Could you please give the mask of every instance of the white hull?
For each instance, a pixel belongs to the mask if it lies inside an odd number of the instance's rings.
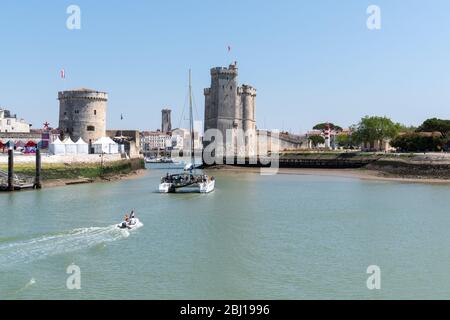
[[[192,190],[192,192],[207,193],[214,191],[215,185],[215,180],[210,180],[212,181],[203,182],[183,188],[180,189],[187,190]],[[159,192],[161,193],[165,193],[176,192],[171,190],[173,184],[169,183],[161,183],[159,186]]]
[[[171,183],[161,183],[159,186],[159,192],[162,193],[169,193],[172,185]]]
[[[120,224],[116,226],[119,228],[123,230],[134,230],[144,226],[144,225],[140,220],[136,218],[136,223],[132,225],[127,225],[127,228],[122,228]]]
[[[210,181],[199,183],[200,194],[201,193],[209,193],[213,191],[215,187],[215,180],[210,180]]]

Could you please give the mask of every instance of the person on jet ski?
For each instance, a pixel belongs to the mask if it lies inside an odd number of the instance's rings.
[[[136,220],[134,210],[132,210],[130,214],[129,225],[134,225],[136,224]]]
[[[126,216],[125,214],[124,219],[121,224],[121,228],[127,228],[129,223],[129,218],[127,214]]]

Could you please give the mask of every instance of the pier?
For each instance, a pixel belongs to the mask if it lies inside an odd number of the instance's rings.
[[[14,173],[14,152],[11,148],[8,152],[8,168],[7,172],[0,170],[0,191],[6,191],[10,192],[15,191],[19,191],[25,189],[41,189],[41,156],[40,151],[41,150],[37,149],[36,154],[36,170],[35,177],[33,177],[22,175],[18,175]]]

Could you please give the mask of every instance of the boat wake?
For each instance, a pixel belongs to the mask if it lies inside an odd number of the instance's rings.
[[[116,225],[106,227],[95,227],[75,229],[71,231],[59,234],[51,235],[47,235],[36,238],[21,241],[6,243],[0,243],[0,268],[2,269],[10,267],[17,264],[22,264],[46,258],[52,256],[76,251],[95,246],[100,244],[114,241],[129,237],[129,231],[118,229]]]

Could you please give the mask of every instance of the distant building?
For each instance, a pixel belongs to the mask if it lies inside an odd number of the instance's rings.
[[[10,111],[5,109],[0,108],[0,132],[5,133],[29,133],[30,131],[30,124],[26,123],[24,119],[18,119],[16,115],[12,115]]]
[[[189,130],[187,129],[181,128],[177,128],[173,130],[172,131],[172,149],[177,150],[184,150],[189,151],[191,148],[191,141],[190,139],[191,135]],[[194,130],[194,149],[197,150],[201,150],[202,148],[202,138],[198,131]]]
[[[58,92],[58,99],[60,103],[59,118],[59,128],[63,136],[69,136],[73,141],[77,141],[80,137],[86,142],[90,144],[95,142],[100,138],[106,136],[106,118],[108,94],[104,92],[101,92],[89,89],[82,88],[80,89]]]
[[[162,112],[162,120],[161,131],[164,133],[169,133],[172,131],[171,122],[171,110],[169,109],[163,109]]]
[[[155,150],[164,150],[168,149],[172,147],[172,137],[170,134],[159,131],[145,131],[141,133],[141,148],[144,153],[149,152]]]

